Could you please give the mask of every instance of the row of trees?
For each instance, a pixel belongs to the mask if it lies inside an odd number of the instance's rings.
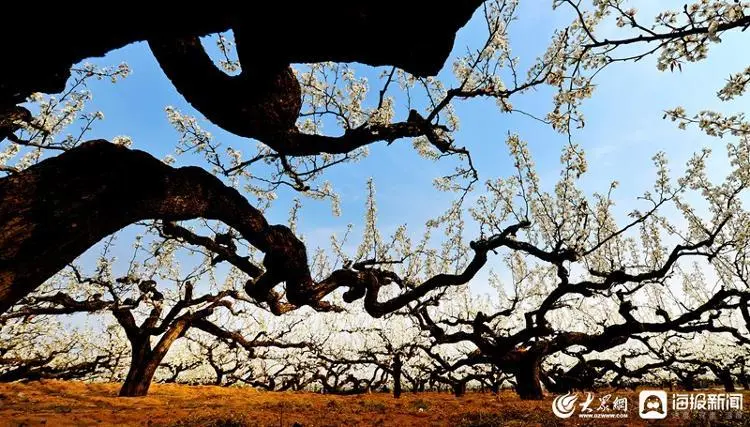
[[[337,315],[328,320],[329,324],[311,326],[298,317],[263,318],[264,311],[256,309],[251,317],[240,313],[214,321],[215,328],[200,324],[171,342],[161,337],[153,348],[144,349],[117,317],[108,322],[106,317],[97,322],[97,331],[81,329],[72,332],[54,319],[50,302],[41,297],[4,318],[1,381],[24,381],[44,379],[71,379],[97,381],[123,381],[121,396],[145,396],[152,381],[229,386],[247,386],[274,391],[309,390],[340,394],[388,391],[399,397],[403,391],[415,392],[447,390],[460,397],[469,389],[497,392],[501,389],[512,388],[523,398],[531,388],[517,368],[503,370],[500,365],[487,361],[481,350],[470,345],[441,345],[440,341],[421,333],[421,315],[396,317],[381,324],[347,329],[346,325],[363,323],[362,315]],[[565,351],[543,358],[537,372],[536,385],[554,393],[562,393],[573,390],[594,390],[601,387],[632,388],[643,385],[678,387],[687,390],[718,385],[731,392],[739,385],[747,389],[747,347],[723,340],[717,335],[671,333],[651,336],[638,335],[614,351]],[[454,295],[466,299],[455,309],[462,313],[478,310],[467,295]],[[457,324],[449,313],[443,312],[446,324]],[[53,300],[63,301],[61,294],[57,293]]]
[[[389,388],[398,396],[404,388],[417,391],[445,387],[460,395],[473,383],[494,391],[511,384],[522,398],[540,399],[544,392],[675,379],[686,389],[717,380],[727,389],[746,383],[745,368],[750,343],[749,214],[743,205],[750,180],[750,126],[743,115],[703,111],[691,116],[680,106],[665,113],[681,128],[692,127],[727,140],[728,173],[718,180],[707,170],[710,149],[694,154],[679,177],[671,174],[665,153],[654,153],[654,185],[639,198],[640,207],[624,217],[615,204],[616,181],[592,193],[581,189],[588,165],[574,132],[584,126],[583,101],[592,95],[596,76],[612,64],[637,60],[658,52],[657,68],[674,71],[706,57],[709,45],[750,26],[750,3],[702,0],[679,11],[659,13],[654,26],[646,25],[620,1],[596,1],[591,11],[570,0],[553,2],[572,14],[574,22],[556,32],[549,46],[523,75],[510,48],[510,29],[518,14],[516,0],[485,1],[478,17],[486,24],[486,40],[454,62],[454,82],[421,77],[418,64],[384,70],[381,90],[367,101],[367,85],[347,66],[322,62],[291,69],[291,58],[324,59],[327,55],[285,55],[254,51],[244,23],[233,23],[237,59],[227,36],[219,35],[220,65],[235,78],[216,68],[195,34],[147,39],[152,52],[182,95],[211,121],[238,135],[260,140],[255,150],[242,145],[222,146],[195,118],[171,108],[166,113],[179,134],[178,153],[201,153],[205,168],[172,166],[174,159],[161,160],[130,148],[130,139],[85,142],[84,136],[102,115],[82,112],[91,93],[80,90],[93,79],[126,77],[128,66],[103,69],[83,65],[60,97],[31,94],[29,109],[17,106],[1,123],[4,139],[0,159],[0,324],[3,328],[2,379],[69,378],[123,379],[122,396],[144,396],[153,379],[251,385],[274,390],[317,386],[328,393]],[[265,217],[281,187],[337,204],[337,194],[322,180],[327,169],[364,158],[371,143],[411,138],[420,154],[434,160],[456,159],[456,171],[436,179],[437,189],[456,195],[446,212],[428,221],[422,238],[403,226],[387,237],[378,225],[373,181],[369,183],[358,245],[351,233],[332,237],[330,247],[310,253],[296,231],[302,202],[294,202],[287,224],[271,225]],[[455,141],[458,123],[453,103],[474,98],[493,98],[502,112],[529,115],[560,132],[564,140],[558,181],[542,183],[527,145],[521,135],[510,133],[506,140],[513,171],[478,171],[467,147]],[[541,115],[515,109],[511,100],[545,87],[553,91],[552,110]],[[743,95],[750,81],[748,69],[731,76],[717,96],[726,102]],[[465,285],[481,279],[494,286],[497,295],[473,296]],[[477,5],[466,5],[455,18],[435,14],[453,32]],[[92,313],[98,321],[86,338],[69,325]],[[608,22],[632,32],[622,37],[601,36]],[[83,119],[82,132],[61,136],[74,119]],[[340,127],[342,137],[323,135],[323,125]],[[376,48],[372,64],[384,62]],[[332,58],[357,58],[335,51]],[[253,96],[236,99],[243,88]],[[56,328],[59,315],[67,325]]]

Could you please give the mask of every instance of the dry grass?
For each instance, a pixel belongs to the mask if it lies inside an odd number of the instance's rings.
[[[341,426],[345,425],[388,426],[513,426],[598,425],[591,422],[575,419],[565,422],[554,417],[550,409],[550,399],[538,402],[521,401],[511,392],[504,392],[497,396],[489,394],[471,393],[459,399],[445,393],[406,394],[397,400],[386,394],[373,394],[357,396],[335,396],[311,393],[268,393],[246,388],[226,388],[207,386],[153,385],[147,398],[117,398],[118,384],[86,384],[74,382],[45,381],[26,384],[0,384],[0,425],[50,425],[54,426],[77,425],[217,426],[293,426]],[[629,425],[644,425],[638,418],[622,420],[609,420],[597,424],[610,426]],[[673,418],[657,425],[682,425],[690,423],[685,419]],[[708,425],[700,422],[693,425]]]

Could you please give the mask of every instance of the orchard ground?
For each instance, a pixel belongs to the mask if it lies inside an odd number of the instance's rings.
[[[77,382],[43,381],[24,384],[0,384],[0,425],[17,426],[49,425],[54,426],[79,425],[216,426],[288,426],[296,425],[309,426],[490,426],[607,425],[612,426],[653,425],[640,420],[636,412],[637,393],[615,392],[619,395],[627,394],[630,402],[629,419],[591,421],[573,417],[567,420],[556,419],[551,410],[552,395],[541,401],[522,401],[510,390],[498,394],[471,392],[459,399],[448,393],[407,393],[400,399],[381,393],[346,396],[291,392],[264,392],[249,388],[153,384],[149,396],[141,398],[117,398],[119,384],[86,384]],[[693,419],[672,416],[655,424],[661,425],[749,425],[750,416],[729,420],[719,414],[712,423],[709,418]],[[745,409],[749,406],[750,393],[745,393]]]

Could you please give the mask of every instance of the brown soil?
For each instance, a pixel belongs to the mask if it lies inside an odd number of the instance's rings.
[[[117,398],[118,384],[87,384],[76,382],[45,381],[25,384],[0,384],[0,425],[17,426],[51,425],[56,426],[79,425],[217,426],[291,426],[296,424],[303,426],[498,426],[606,425],[610,426],[641,425],[707,425],[707,419],[693,420],[672,414],[665,420],[647,424],[637,416],[637,394],[629,393],[631,418],[599,421],[584,420],[574,417],[564,421],[557,418],[551,412],[551,396],[543,401],[521,401],[509,390],[496,396],[489,393],[469,393],[460,399],[446,393],[407,393],[400,399],[381,393],[352,396],[339,396],[310,393],[256,391],[249,388],[226,388],[209,386],[153,385],[149,396],[141,398]],[[713,414],[722,425],[741,425],[749,422],[747,415],[743,420],[733,420],[728,424],[725,415]],[[747,408],[749,393],[745,398]]]

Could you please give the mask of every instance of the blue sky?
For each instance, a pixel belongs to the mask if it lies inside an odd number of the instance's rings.
[[[742,41],[741,36],[726,36],[723,44],[713,47],[707,61],[686,66],[681,73],[658,72],[653,56],[641,62],[614,65],[598,76],[595,95],[583,107],[588,126],[574,134],[575,140],[587,150],[590,171],[582,181],[587,191],[605,191],[612,179],[622,184],[616,195],[623,216],[635,207],[635,197],[651,187],[654,175],[651,158],[659,149],[666,152],[676,173],[680,172],[688,157],[703,146],[710,146],[718,151],[711,172],[721,176],[726,170],[719,154],[724,143],[693,130],[681,131],[672,123],[662,119],[663,110],[681,105],[691,114],[705,108],[727,112],[746,111],[749,105],[747,98],[723,104],[714,95],[729,74],[740,71],[747,65],[741,51]],[[405,222],[415,236],[421,235],[425,221],[444,211],[453,197],[433,190],[432,179],[453,169],[455,160],[437,163],[420,158],[406,139],[387,147],[383,143],[372,146],[369,157],[360,163],[342,165],[329,171],[325,179],[330,180],[342,197],[342,217],[332,217],[329,203],[305,200],[299,227],[310,246],[327,245],[330,233],[342,233],[348,223],[362,224],[367,179],[373,177],[376,185],[380,224],[386,233]],[[147,151],[160,158],[173,152],[178,136],[166,118],[164,107],[170,105],[187,114],[200,116],[176,91],[161,71],[145,43],[137,43],[89,61],[104,66],[127,62],[133,72],[128,78],[113,85],[103,81],[90,86],[94,97],[88,109],[104,111],[105,120],[99,123],[88,137],[109,139],[118,135],[129,135],[134,142],[133,147]],[[504,142],[507,132],[515,132],[528,142],[544,185],[553,186],[559,173],[559,155],[566,138],[542,124],[520,115],[501,114],[493,100],[470,100],[456,104],[462,127],[456,136],[457,144],[471,148],[482,181],[512,173]],[[554,29],[568,22],[571,16],[566,10],[553,12],[548,1],[521,1],[519,17],[511,31],[511,44],[523,67],[543,53]],[[464,52],[465,47],[481,45],[486,31],[482,17],[478,13],[467,27],[460,31],[451,59]],[[514,106],[543,115],[550,104],[550,93],[542,91],[524,95],[513,100]],[[295,193],[283,190],[268,217],[271,223],[284,223]],[[201,124],[224,144],[240,148],[247,143],[249,151],[255,143],[227,133],[204,120]],[[681,7],[682,1],[644,1],[632,3],[650,17],[655,10]],[[368,77],[373,95],[379,90],[378,77],[382,69],[358,66],[357,73]],[[198,159],[190,156],[176,159],[178,165],[199,164]],[[450,59],[440,76],[448,82],[452,81]],[[489,290],[479,280],[472,286],[479,291]]]

